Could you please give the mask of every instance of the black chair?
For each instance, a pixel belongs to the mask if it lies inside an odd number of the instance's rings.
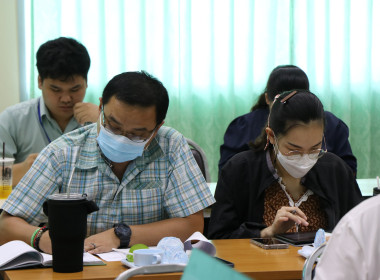
[[[193,140],[186,138],[187,141],[195,159],[207,183],[211,182],[211,180],[209,172],[208,162],[205,154],[202,148],[196,143]],[[208,232],[208,225],[210,217],[210,209],[212,208],[207,208],[204,213],[204,228],[203,233],[207,238]]]
[[[208,162],[205,154],[202,148],[196,143],[193,140],[186,138],[194,157],[206,181],[207,182],[211,182],[211,180],[209,172]]]

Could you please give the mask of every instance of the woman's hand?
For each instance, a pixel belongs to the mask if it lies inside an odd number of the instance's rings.
[[[272,225],[266,228],[261,231],[261,238],[269,237],[273,237],[274,235],[286,232],[296,224],[306,226],[308,226],[307,218],[305,214],[297,207],[286,207],[284,206],[279,209],[274,220]]]

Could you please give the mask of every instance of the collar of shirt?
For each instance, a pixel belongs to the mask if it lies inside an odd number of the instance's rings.
[[[44,102],[44,100],[42,96],[38,98],[40,99],[39,100],[38,103],[39,101],[40,115],[42,121],[43,119],[43,117],[46,116],[46,118],[50,121],[52,121],[53,120]]]

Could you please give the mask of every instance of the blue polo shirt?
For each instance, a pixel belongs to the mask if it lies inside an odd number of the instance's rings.
[[[42,97],[40,97],[11,106],[4,110],[0,115],[0,153],[2,154],[3,147],[2,143],[5,142],[5,156],[10,157],[15,159],[15,163],[23,162],[29,154],[41,152],[43,148],[49,144],[48,136],[51,142],[66,133],[74,130],[82,126],[73,117],[68,124],[63,132],[58,124],[51,116],[47,108],[46,107]],[[41,109],[38,112],[38,107]]]

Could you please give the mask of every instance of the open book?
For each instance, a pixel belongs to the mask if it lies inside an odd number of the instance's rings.
[[[35,266],[52,266],[52,255],[44,253],[39,252],[26,243],[18,240],[14,240],[0,246],[0,270],[5,270]],[[89,253],[85,252],[83,256],[83,265],[106,265],[103,261]]]

